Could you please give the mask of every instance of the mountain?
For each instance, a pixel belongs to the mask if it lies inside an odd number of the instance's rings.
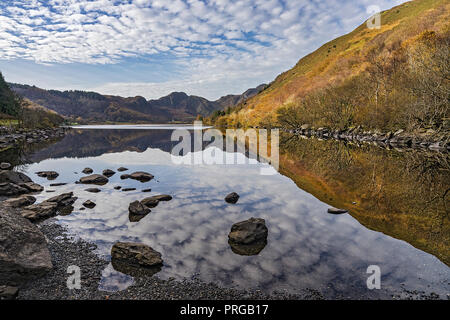
[[[324,126],[339,129],[360,125],[371,129],[392,130],[400,128],[411,131],[428,129],[441,130],[449,126],[449,85],[450,3],[445,0],[418,0],[408,2],[381,13],[381,25],[379,29],[369,28],[365,22],[350,33],[329,42],[303,58],[291,69],[282,73],[261,92],[236,106],[228,114],[217,114],[210,121],[219,126],[247,126],[270,125],[295,126],[307,123],[317,127]]]
[[[46,90],[33,86],[10,83],[11,87],[17,94],[51,110],[55,111],[64,116],[72,118],[80,122],[138,122],[157,123],[177,121],[182,122],[191,122],[199,115],[206,116],[217,110],[233,106],[255,95],[265,86],[263,85],[248,90],[240,95],[230,95],[211,102],[204,98],[187,94],[183,92],[175,92],[156,100],[147,100],[141,96],[124,98],[119,96],[103,95],[95,92]]]

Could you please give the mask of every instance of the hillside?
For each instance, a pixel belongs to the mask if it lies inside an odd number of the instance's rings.
[[[18,99],[5,81],[3,76],[0,72],[0,119],[5,118],[14,118],[19,114],[20,110],[20,104]]]
[[[449,59],[448,48],[450,44],[449,28],[450,2],[442,0],[420,0],[405,3],[381,13],[381,29],[369,29],[365,22],[352,32],[327,43],[312,53],[304,57],[291,69],[281,74],[260,93],[235,107],[230,114],[211,118],[212,122],[219,126],[298,125],[303,123],[338,128],[360,125],[366,128],[388,130],[403,128],[411,131],[426,128],[441,129],[448,125],[449,111]]]
[[[18,94],[38,104],[55,111],[64,116],[69,117],[79,122],[137,122],[157,123],[177,121],[184,122],[193,121],[198,115],[207,116],[217,110],[221,110],[227,107],[233,106],[258,93],[264,86],[248,90],[241,95],[228,95],[213,102],[201,97],[188,95],[183,92],[175,92],[156,100],[147,100],[139,96],[126,98],[118,96],[104,95],[95,92],[46,90],[33,86],[17,84],[10,84],[11,88]]]

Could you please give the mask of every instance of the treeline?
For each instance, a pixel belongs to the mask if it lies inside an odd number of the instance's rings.
[[[365,71],[337,85],[329,86],[319,91],[310,94],[279,109],[277,113],[278,119],[277,125],[293,127],[309,124],[315,127],[327,127],[335,129],[346,129],[350,127],[359,125],[369,129],[378,129],[386,132],[402,128],[412,132],[428,130],[439,132],[450,130],[450,57],[449,53],[450,43],[450,32],[447,30],[440,34],[433,31],[425,31],[416,37],[403,41],[399,40],[386,46],[381,36],[378,42],[368,53],[364,62],[367,66]]]
[[[21,101],[20,97],[15,94],[9,87],[0,71],[0,116],[4,118],[14,118],[19,116],[21,107]]]

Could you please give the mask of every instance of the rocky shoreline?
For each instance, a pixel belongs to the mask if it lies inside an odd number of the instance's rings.
[[[0,151],[19,146],[22,143],[32,144],[50,140],[56,138],[63,137],[70,128],[71,127],[61,127],[41,129],[30,129],[20,128],[0,127]]]
[[[327,128],[314,128],[306,123],[298,128],[292,129],[282,128],[283,131],[305,137],[315,137],[326,140],[331,139],[374,144],[381,147],[389,149],[394,148],[408,148],[420,150],[426,149],[435,151],[446,152],[450,151],[450,136],[443,134],[437,134],[431,129],[423,132],[417,135],[413,135],[401,130],[394,132],[383,133],[378,131],[364,131],[360,126],[343,130],[335,130]]]

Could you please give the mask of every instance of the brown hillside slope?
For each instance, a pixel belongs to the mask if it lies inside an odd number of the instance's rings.
[[[305,98],[332,86],[340,86],[365,73],[376,66],[374,60],[385,61],[394,61],[395,56],[402,50],[402,59],[406,60],[405,46],[416,40],[425,31],[430,31],[440,35],[447,32],[448,36],[450,16],[450,2],[443,0],[419,0],[405,3],[381,13],[381,29],[369,29],[365,22],[353,31],[324,45],[312,53],[304,57],[291,69],[281,74],[262,92],[235,108],[233,113],[215,120],[217,126],[252,126],[277,123],[277,110],[283,107],[290,107],[302,104]],[[369,74],[364,81],[358,80],[347,91],[352,91],[353,86],[365,87],[360,92],[372,92],[373,84]],[[355,103],[366,104],[370,101],[360,100]],[[306,107],[313,108],[317,101]],[[371,112],[358,110],[360,114],[364,112],[368,114]],[[385,105],[397,103],[390,101]],[[364,115],[359,118],[370,117]]]

